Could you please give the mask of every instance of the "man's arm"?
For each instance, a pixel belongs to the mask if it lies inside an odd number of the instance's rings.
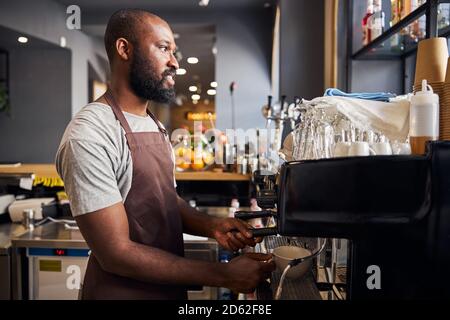
[[[205,285],[231,288],[240,292],[249,292],[274,269],[274,264],[260,261],[270,259],[270,255],[242,256],[226,264],[191,260],[180,257],[159,249],[130,241],[128,220],[123,203],[118,203],[109,207],[90,213],[75,217],[79,228],[93,253],[105,271],[122,276],[153,283],[187,285]],[[203,270],[199,274],[198,270]]]
[[[194,209],[182,198],[178,196],[178,205],[182,219],[183,225],[183,231],[190,234],[214,238],[226,249],[236,251],[246,246],[246,245],[253,246],[262,240],[261,238],[254,239],[252,234],[250,225],[240,220],[231,218],[220,218],[209,216]]]

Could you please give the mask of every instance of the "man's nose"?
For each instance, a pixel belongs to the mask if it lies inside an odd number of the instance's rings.
[[[169,67],[172,67],[176,69],[179,69],[179,65],[177,60],[175,56],[173,55],[175,54],[171,54],[171,57],[168,64]]]

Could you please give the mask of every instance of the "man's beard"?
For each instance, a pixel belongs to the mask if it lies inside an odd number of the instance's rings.
[[[160,103],[172,103],[175,99],[175,92],[174,87],[168,88],[164,88],[163,84],[167,75],[175,76],[175,68],[170,68],[164,72],[161,81],[156,73],[155,75],[154,69],[151,63],[147,58],[146,60],[137,45],[135,49],[130,68],[130,86],[136,95],[142,98]]]

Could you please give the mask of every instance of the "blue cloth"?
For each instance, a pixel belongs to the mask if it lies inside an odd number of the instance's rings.
[[[391,98],[396,97],[396,95],[391,93],[378,92],[368,93],[347,93],[343,92],[338,89],[334,88],[329,88],[325,90],[324,96],[339,96],[353,98],[363,99],[376,101],[389,102],[390,97]]]

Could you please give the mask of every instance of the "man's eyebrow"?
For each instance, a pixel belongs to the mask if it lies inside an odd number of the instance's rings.
[[[172,43],[170,41],[165,39],[158,40],[159,43],[164,43],[169,45]]]

